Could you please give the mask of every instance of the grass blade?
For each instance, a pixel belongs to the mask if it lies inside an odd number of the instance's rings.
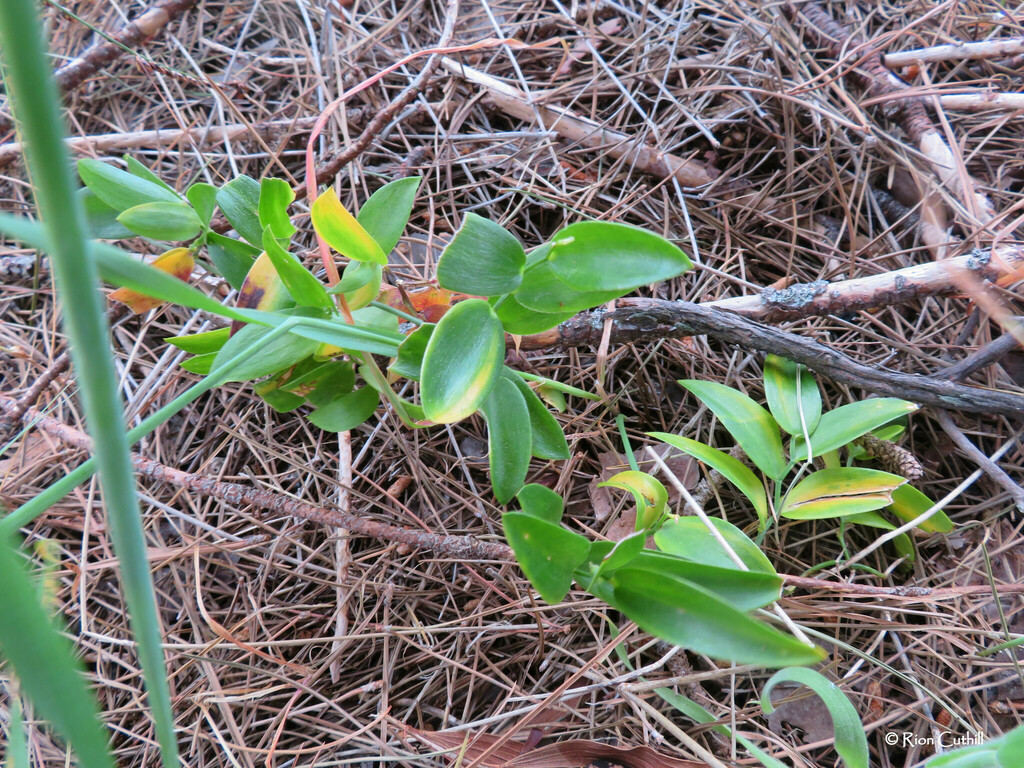
[[[81,201],[75,196],[70,161],[64,141],[59,96],[47,62],[35,3],[31,0],[4,0],[0,5],[0,48],[3,52],[7,88],[25,140],[25,154],[34,185],[35,198],[52,246],[50,253],[53,276],[63,305],[64,325],[71,344],[71,353],[80,382],[82,403],[95,444],[94,452],[99,470],[111,533],[121,564],[122,580],[135,634],[164,765],[169,768],[178,766],[177,751],[159,624],[123,418],[110,355],[96,353],[110,346],[102,298],[98,291],[98,271],[88,243]],[[41,660],[18,672],[29,675]],[[67,660],[67,653],[56,655]]]

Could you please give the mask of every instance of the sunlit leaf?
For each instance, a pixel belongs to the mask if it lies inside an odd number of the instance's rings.
[[[374,192],[363,204],[357,214],[357,221],[376,242],[384,254],[389,254],[398,243],[410,217],[417,190],[422,179],[421,177],[408,177],[392,181]]]
[[[453,239],[444,250],[437,265],[437,277],[440,285],[449,290],[480,296],[495,296],[511,293],[520,285],[526,258],[525,251],[515,236],[496,223],[474,213],[467,213],[461,226]]]
[[[737,565],[699,517],[687,516],[667,521],[655,535],[655,542],[663,552],[697,562],[728,569],[735,569]],[[736,526],[720,518],[710,516],[709,520],[732,550],[751,571],[775,575],[775,569],[759,547]]]
[[[180,367],[184,370],[199,375],[204,376],[210,373],[216,360],[216,352],[212,352],[197,355],[181,362]]]
[[[422,364],[421,385],[421,399],[427,418],[436,423],[452,423],[467,417],[479,408],[500,376],[505,352],[504,333],[500,322],[486,302],[480,299],[470,299],[455,305],[438,323],[427,344]]]
[[[160,201],[181,203],[181,197],[164,186],[142,178],[98,160],[88,158],[77,161],[78,171],[83,183],[105,203],[119,213],[139,205]]]
[[[188,248],[175,248],[166,252],[152,262],[151,266],[186,283],[191,276],[194,265],[194,260]],[[162,299],[128,288],[123,287],[115,290],[109,294],[109,299],[126,304],[134,314],[142,314],[164,303]]]
[[[287,241],[295,232],[296,228],[291,222],[287,209],[296,197],[290,185],[285,180],[267,177],[261,180],[258,204],[258,217],[260,224],[265,232],[268,228],[275,239]]]
[[[679,380],[680,384],[708,406],[743,449],[754,464],[771,479],[779,480],[785,475],[787,466],[777,423],[767,411],[747,396],[735,389],[716,382],[695,380]]]
[[[499,503],[506,504],[523,486],[529,466],[531,451],[531,437],[528,429],[529,415],[525,400],[514,383],[504,376],[496,381],[480,407],[488,428],[488,456],[493,492]]]
[[[162,241],[180,241],[191,240],[199,234],[201,227],[200,219],[191,206],[181,202],[169,202],[160,201],[140,205],[126,210],[116,218],[119,223],[141,236]]]
[[[761,480],[742,462],[726,453],[691,439],[667,433],[653,432],[648,435],[670,445],[708,465],[736,486],[751,502],[758,516],[762,529],[767,525],[769,514],[767,494]]]
[[[646,284],[663,281],[678,276],[692,267],[690,260],[678,247],[660,236],[648,231],[620,223],[590,221],[572,224],[557,232],[552,239],[553,245],[548,259],[552,270],[564,283],[578,291],[608,291],[631,290]]]
[[[380,394],[371,387],[364,387],[353,392],[341,396],[318,408],[308,415],[308,419],[315,425],[327,431],[342,432],[354,429],[372,416],[380,401]]]
[[[848,404],[822,414],[817,427],[810,437],[812,451],[815,456],[834,450],[871,431],[901,416],[917,410],[918,406],[907,401],[895,398],[875,398]],[[792,460],[799,461],[807,458],[807,450],[803,436],[796,436],[792,439],[790,452]]]
[[[721,599],[713,593],[685,580],[629,566],[616,571],[610,578],[613,586],[613,604],[646,631],[669,642],[712,657],[742,664],[750,663],[770,667],[813,664],[823,659],[826,654],[819,648],[809,646],[758,621]]]
[[[555,524],[560,523],[564,508],[564,501],[557,493],[543,485],[532,483],[522,487],[516,494],[522,508],[522,512]]]
[[[542,313],[556,315],[573,314],[598,306],[627,293],[633,289],[625,289],[606,291],[583,291],[570,287],[557,276],[549,261],[543,261],[536,266],[528,269],[524,272],[521,285],[513,295],[520,305],[527,309]]]
[[[799,683],[812,689],[824,703],[832,719],[835,737],[835,748],[848,768],[869,768],[869,748],[863,725],[854,706],[838,687],[818,672],[808,669],[796,668],[781,670],[771,677],[762,689],[760,702],[763,711],[768,715],[775,711],[769,694],[778,683],[791,682]]]
[[[553,604],[563,601],[571,586],[573,572],[586,558],[591,544],[585,537],[552,523],[525,513],[509,512],[502,515],[502,521],[505,537],[511,546],[524,573],[546,602]]]
[[[292,306],[295,302],[285,285],[268,254],[263,252],[252,264],[244,280],[236,301],[238,307],[274,311]]]
[[[764,381],[766,397],[770,411],[782,429],[791,435],[813,434],[821,415],[821,398],[815,378],[806,368],[785,358],[774,355],[767,355],[764,365]]]
[[[557,420],[548,410],[530,386],[512,370],[505,366],[502,373],[513,382],[523,396],[529,411],[530,430],[532,435],[531,453],[538,458],[546,460],[567,460],[570,455],[564,432]]]
[[[334,303],[319,280],[291,254],[284,250],[268,228],[263,233],[263,247],[288,292],[299,305],[320,307],[333,310]]]
[[[918,489],[908,484],[903,484],[892,492],[892,503],[886,508],[906,523],[915,519],[926,512],[934,506],[934,502]],[[942,510],[938,510],[917,527],[926,532],[950,533],[955,528],[954,524]]]
[[[784,500],[780,515],[792,519],[817,519],[854,514],[882,508],[891,502],[893,491],[907,480],[897,475],[861,467],[844,467],[835,469],[826,469],[814,472],[791,489]]]
[[[260,183],[251,177],[240,175],[220,188],[216,194],[216,201],[227,219],[238,234],[254,246],[262,248],[263,227],[259,218]]]
[[[324,191],[313,203],[311,214],[314,227],[319,235],[337,252],[351,259],[359,261],[373,262],[383,265],[387,265],[387,255],[373,238],[347,210],[341,203],[333,187]]]
[[[615,474],[606,481],[598,483],[598,487],[614,487],[629,491],[633,495],[637,505],[636,530],[645,530],[656,523],[665,514],[667,507],[667,491],[662,483],[648,473],[634,470],[629,470]]]

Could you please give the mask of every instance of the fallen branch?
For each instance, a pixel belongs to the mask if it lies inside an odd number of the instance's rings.
[[[930,63],[946,61],[959,61],[997,58],[1024,53],[1024,37],[1017,38],[941,45],[924,48],[885,54],[882,60],[885,66],[891,68],[898,68],[919,63]]]
[[[129,22],[102,42],[91,47],[79,56],[58,69],[54,76],[61,90],[66,93],[74,90],[93,74],[126,53],[130,53],[133,47],[156,35],[169,23],[194,6],[198,0],[161,0],[138,17]],[[8,118],[0,116],[0,132],[5,132],[13,128]]]
[[[859,363],[821,343],[759,323],[719,307],[653,299],[625,299],[612,310],[600,309],[577,315],[550,332],[523,340],[544,340],[543,346],[592,346],[600,342],[607,318],[611,318],[611,342],[624,343],[699,335],[704,335],[746,349],[779,355],[804,365],[811,370],[834,381],[886,396],[898,397],[923,405],[981,414],[998,415],[1024,419],[1024,396],[1012,392],[965,386],[950,381],[879,369]]]
[[[471,536],[443,535],[386,524],[328,507],[317,506],[266,490],[262,490],[181,471],[132,453],[132,463],[139,474],[154,481],[163,482],[234,505],[250,505],[277,515],[297,517],[337,529],[347,529],[350,533],[404,545],[459,560],[491,560],[506,561],[514,559],[510,549],[503,544],[482,541]],[[91,450],[92,442],[88,435],[33,408],[22,411],[21,418],[67,444],[87,451]],[[12,398],[0,395],[0,410],[8,414],[15,414],[20,405]]]

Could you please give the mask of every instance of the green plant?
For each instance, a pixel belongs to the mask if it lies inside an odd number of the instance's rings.
[[[686,380],[678,382],[713,412],[760,475],[733,455],[686,437],[664,433],[650,434],[718,471],[750,501],[758,517],[760,537],[777,518],[800,520],[838,518],[843,522],[890,530],[897,527],[878,513],[883,509],[908,522],[933,507],[933,503],[898,474],[856,465],[873,457],[855,442],[872,432],[880,439],[894,439],[904,429],[890,423],[917,409],[917,405],[894,398],[876,398],[845,405],[823,413],[818,385],[806,368],[772,355],[766,358],[764,380],[768,410],[738,390],[713,382]],[[927,532],[949,532],[954,526],[945,514],[938,510],[918,526]],[[905,533],[893,541],[900,555],[912,560],[914,548]],[[781,433],[788,434],[788,448],[784,448]],[[812,462],[818,458],[824,467],[816,470]]]
[[[962,747],[935,757],[927,761],[926,768],[1016,768],[1024,763],[1024,726],[1019,726],[999,737],[982,744],[976,744]]]

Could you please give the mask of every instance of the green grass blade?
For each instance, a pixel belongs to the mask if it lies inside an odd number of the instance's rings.
[[[86,687],[86,681],[76,660],[72,646],[60,632],[40,605],[38,591],[26,571],[25,565],[10,537],[2,537],[0,543],[0,612],[0,649],[16,670],[23,690],[32,700],[39,713],[47,718],[72,746],[83,768],[113,768],[114,764],[107,747],[107,734],[99,720],[96,704]],[[20,750],[13,733],[9,744],[13,759]]]
[[[0,47],[3,53],[8,92],[25,142],[25,153],[39,211],[51,243],[51,268],[63,309],[64,325],[71,344],[71,353],[80,382],[81,398],[94,445],[112,537],[121,563],[122,579],[165,768],[177,768],[177,749],[160,630],[133,474],[111,356],[100,352],[110,347],[102,298],[98,290],[98,271],[89,247],[81,201],[75,196],[69,155],[64,142],[59,95],[50,71],[34,0],[4,0],[0,5]],[[19,674],[31,674],[43,659],[30,664],[29,669],[19,669]],[[5,621],[6,625],[26,631],[16,623]],[[44,667],[60,662],[48,658]]]

